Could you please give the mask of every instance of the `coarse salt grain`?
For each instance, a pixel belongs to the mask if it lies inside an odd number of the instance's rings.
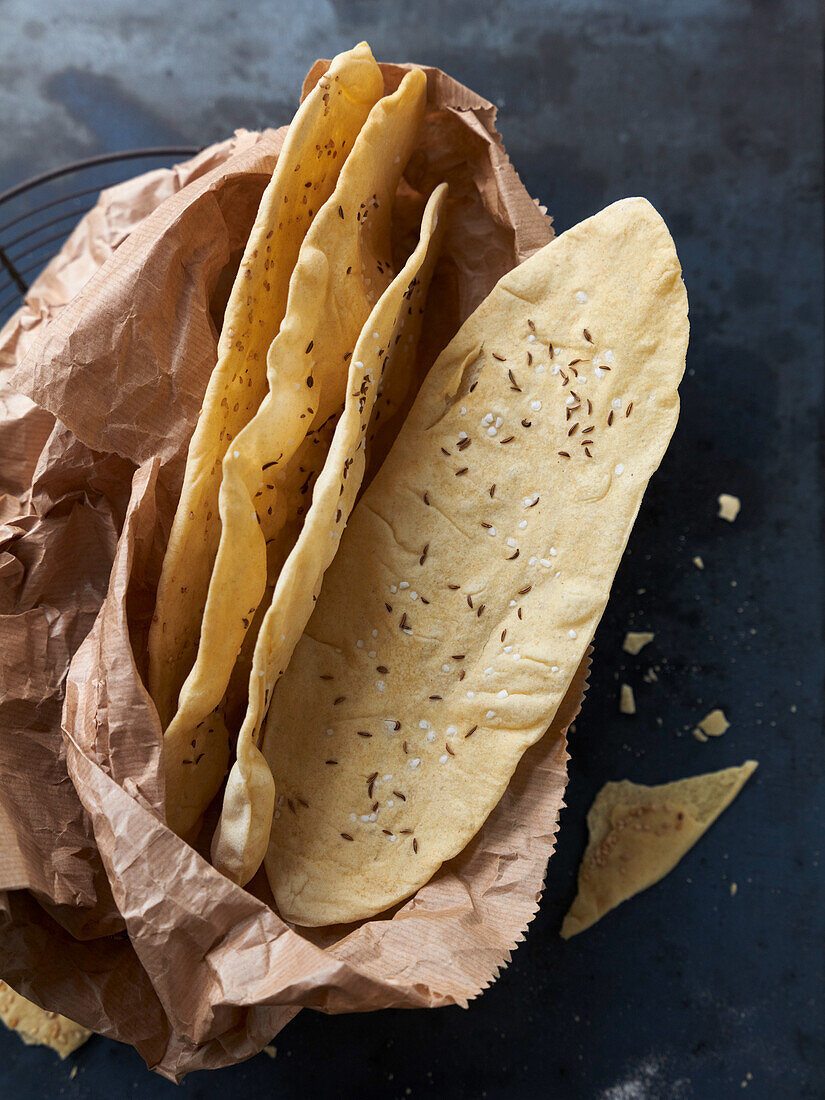
[[[435,731],[429,730],[426,735],[427,742],[433,742],[436,736]]]
[[[444,764],[448,761],[448,754],[444,754],[439,757],[439,763],[443,765]]]
[[[534,400],[530,402],[530,408],[534,411],[538,411],[542,408],[542,404],[540,400]]]
[[[528,520],[524,519],[518,523],[519,530],[520,529],[526,529],[527,527],[527,521]]]
[[[571,639],[576,639],[577,635],[575,630],[571,629],[568,633]]]
[[[376,682],[377,691],[381,692],[385,691],[386,685],[384,681],[380,680]]]
[[[409,582],[403,581],[399,583],[399,589],[402,590],[409,588]]]
[[[497,428],[491,425],[491,426],[487,428],[487,434],[492,437],[497,435]]]
[[[507,546],[513,548],[517,545],[516,539],[512,537],[508,537],[506,541]]]
[[[426,730],[432,727],[429,721],[423,719],[419,721],[419,728]]]
[[[466,694],[468,699],[473,699],[475,694],[472,690],[468,690]]]
[[[586,303],[588,301],[588,297],[585,292],[580,290],[575,293],[576,301],[582,304]]]
[[[615,466],[615,472],[617,476],[621,476],[624,471],[624,465],[620,463]]]
[[[414,758],[409,761],[409,767],[414,769],[418,767],[421,763],[420,758]]]

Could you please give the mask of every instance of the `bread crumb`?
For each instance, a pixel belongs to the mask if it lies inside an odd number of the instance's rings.
[[[623,683],[620,690],[620,696],[619,709],[622,714],[630,715],[634,715],[636,712],[635,700],[633,691],[630,685]]]
[[[718,517],[732,523],[737,517],[741,507],[741,503],[739,498],[733,495],[724,493],[718,496],[719,511]]]
[[[694,565],[697,569],[703,570],[705,565],[701,556],[698,555],[693,557],[692,561]]]
[[[646,671],[642,679],[647,683],[658,682],[658,677],[656,673],[652,667]]]
[[[693,735],[699,742],[707,742],[708,738],[702,731],[702,730],[697,727],[692,730]]]
[[[730,893],[731,897],[736,896],[738,889],[737,883],[733,881],[730,885]]]
[[[266,1054],[269,1058],[274,1059],[277,1053],[277,1048],[273,1045],[267,1045],[262,1048],[262,1052]]]
[[[623,644],[623,650],[628,653],[635,656],[640,652],[643,647],[653,641],[655,634],[650,632],[627,632]]]

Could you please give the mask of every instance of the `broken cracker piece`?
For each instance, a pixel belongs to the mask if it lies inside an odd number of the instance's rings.
[[[623,682],[620,691],[619,709],[622,714],[631,715],[635,714],[636,710],[634,694],[631,686]]]
[[[10,1029],[16,1031],[27,1045],[43,1045],[52,1049],[63,1059],[87,1041],[92,1032],[57,1013],[42,1009],[16,992],[0,979],[0,1019]]]
[[[718,500],[719,508],[718,517],[724,519],[729,522],[734,522],[738,515],[741,507],[741,503],[738,497],[724,493],[719,495]]]
[[[707,714],[698,724],[702,732],[708,736],[715,737],[723,735],[730,726],[723,711],[717,708]]]
[[[578,892],[563,922],[561,936],[566,939],[590,927],[611,909],[660,880],[674,867],[736,796],[758,765],[756,761],[747,761],[741,766],[687,778],[658,786],[637,785],[627,780],[607,783],[597,795],[587,817],[589,840],[579,871]]]
[[[635,656],[648,644],[653,641],[655,634],[650,632],[627,632],[623,644],[623,650],[628,653]]]

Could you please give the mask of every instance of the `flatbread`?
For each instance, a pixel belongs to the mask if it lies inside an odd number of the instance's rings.
[[[392,200],[413,146],[426,103],[426,77],[421,70],[409,71],[396,91],[375,104],[342,169],[335,188],[308,230],[291,278],[286,315],[268,353],[267,368],[269,390],[253,418],[235,438],[224,456],[219,506],[222,529],[204,612],[197,657],[181,691],[176,714],[165,733],[164,751],[167,762],[167,822],[178,834],[186,835],[214,796],[218,788],[204,781],[214,774],[208,743],[198,763],[190,769],[184,794],[175,785],[181,756],[189,755],[193,732],[221,702],[241,648],[269,580],[274,583],[303,526],[313,484],[324,465],[345,398],[350,359],[364,323],[392,277],[390,256]],[[214,752],[223,751],[223,738],[215,742]]]
[[[0,1019],[10,1029],[16,1031],[27,1045],[44,1045],[56,1051],[63,1060],[88,1040],[92,1032],[57,1013],[44,1010],[14,991],[5,981],[0,980]]]
[[[443,231],[442,209],[448,186],[442,183],[432,194],[423,215],[419,245],[379,300],[362,331],[351,358],[345,410],[338,421],[328,457],[314,487],[312,502],[299,537],[279,575],[272,600],[257,639],[249,685],[249,707],[238,737],[237,758],[229,776],[221,816],[212,847],[213,864],[234,881],[244,885],[257,871],[265,855],[274,806],[275,788],[269,767],[257,746],[261,725],[274,685],[283,672],[314,608],[323,576],[335,554],[364,476],[367,432],[379,388],[398,372],[405,378],[415,357],[420,322]]]
[[[356,920],[379,912],[412,894],[471,839],[501,796],[523,752],[545,732],[593,636],[646,485],[675,427],[687,339],[686,298],[674,245],[658,213],[642,198],[621,201],[558,238],[503,278],[437,359],[384,465],[355,510],[312,617],[273,698],[262,747],[279,789],[265,866],[281,916],[308,926]]]
[[[370,110],[383,93],[383,79],[366,42],[334,58],[324,76],[304,101],[292,121],[271,180],[264,193],[225,312],[216,365],[209,382],[201,414],[190,443],[183,487],[164,561],[149,639],[149,687],[164,726],[170,721],[181,686],[194,661],[210,576],[220,537],[218,502],[222,460],[229,443],[254,415],[267,391],[266,356],[285,313],[289,280],[308,227],[333,189],[342,167]]]
[[[758,765],[756,761],[747,761],[744,765],[651,787],[624,781],[607,783],[598,793],[588,814],[589,841],[579,870],[577,895],[563,922],[561,936],[568,938],[590,927],[612,908],[655,883],[668,874],[736,796]]]

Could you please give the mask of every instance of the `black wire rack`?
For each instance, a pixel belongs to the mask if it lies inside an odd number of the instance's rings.
[[[198,147],[172,146],[128,150],[103,154],[79,160],[30,178],[0,194],[0,267],[0,327],[20,305],[30,284],[70,234],[79,220],[95,203],[100,191],[152,167],[158,167],[182,157],[190,157],[199,151]]]

